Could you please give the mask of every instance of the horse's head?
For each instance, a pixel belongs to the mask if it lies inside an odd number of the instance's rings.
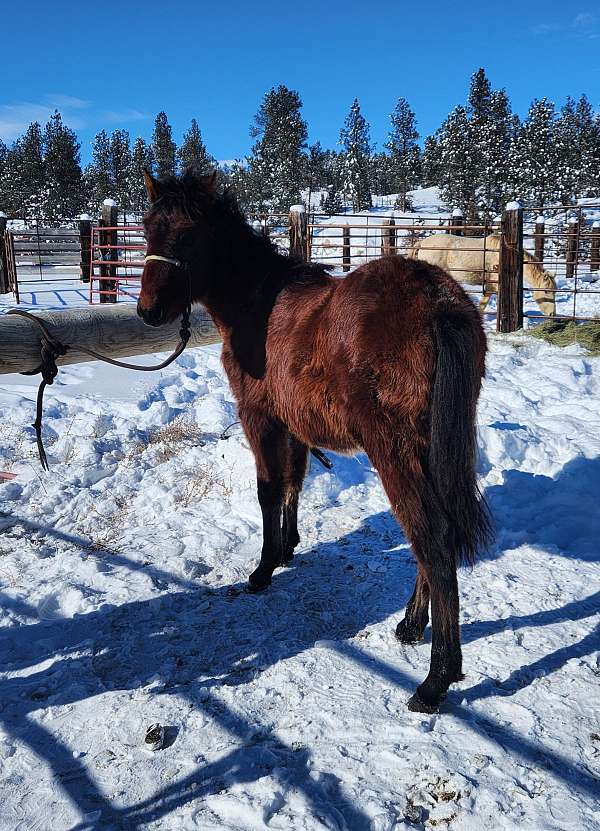
[[[144,218],[147,243],[147,253],[141,283],[141,291],[138,303],[138,314],[149,325],[158,326],[172,321],[184,312],[189,303],[202,300],[206,289],[205,285],[212,255],[211,230],[208,218],[216,201],[216,174],[206,177],[189,173],[159,181],[145,171],[144,178],[151,206]]]

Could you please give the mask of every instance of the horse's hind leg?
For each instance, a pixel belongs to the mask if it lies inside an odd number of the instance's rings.
[[[410,709],[423,712],[435,712],[446,695],[449,685],[462,678],[462,661],[459,626],[459,605],[456,564],[446,545],[447,523],[434,492],[422,468],[416,443],[404,441],[402,453],[390,448],[377,448],[367,451],[379,474],[395,514],[402,525],[414,551],[419,568],[428,583],[431,599],[432,641],[430,668],[427,677],[407,704]],[[411,611],[419,611],[418,626],[423,622],[424,597],[406,612],[411,621]],[[411,631],[419,632],[416,624]]]
[[[297,521],[299,495],[302,488],[307,466],[308,448],[289,433],[287,452],[287,459],[285,475],[285,494],[284,498],[282,530],[283,540],[282,563],[285,564],[291,562],[296,547],[300,541],[298,532]]]
[[[430,587],[424,568],[419,565],[413,593],[407,605],[404,619],[397,625],[396,636],[401,642],[406,644],[418,642],[423,639],[425,629],[429,620]]]

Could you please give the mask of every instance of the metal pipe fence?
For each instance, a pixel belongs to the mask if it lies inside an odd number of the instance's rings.
[[[327,269],[340,275],[383,256],[405,255],[442,265],[479,302],[485,314],[495,315],[498,307],[492,296],[503,291],[518,291],[520,307],[503,326],[514,327],[522,317],[531,324],[541,319],[590,320],[600,317],[600,203],[521,209],[517,219],[508,211],[494,220],[466,224],[456,211],[444,216],[399,216],[394,212],[347,214],[331,217],[317,213],[303,214],[301,223],[297,213],[262,213],[247,217],[256,233],[268,236],[281,251],[311,262],[323,262]],[[6,234],[10,235],[11,266],[21,282],[74,278],[52,275],[56,266],[79,267],[82,281],[89,282],[90,303],[135,299],[139,290],[146,244],[142,224],[119,224],[105,220],[93,224],[89,219],[65,221],[60,227],[9,225]],[[507,266],[506,233],[508,220],[520,223],[520,267]]]

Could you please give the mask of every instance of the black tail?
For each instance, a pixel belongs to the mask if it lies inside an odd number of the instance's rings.
[[[474,562],[478,551],[487,545],[492,536],[489,510],[477,486],[475,467],[476,457],[476,408],[481,382],[480,354],[483,348],[483,333],[476,330],[479,323],[463,310],[446,310],[434,322],[437,360],[431,407],[431,440],[429,454],[429,473],[447,522],[446,544],[457,561]]]

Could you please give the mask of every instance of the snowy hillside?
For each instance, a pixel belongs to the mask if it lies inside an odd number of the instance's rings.
[[[429,717],[407,711],[406,700],[427,671],[429,643],[402,648],[393,635],[414,582],[414,563],[366,457],[336,458],[332,473],[313,462],[300,508],[301,545],[292,568],[277,571],[271,591],[251,596],[243,589],[260,551],[260,525],[251,454],[237,425],[234,402],[222,371],[217,347],[186,352],[173,367],[151,378],[94,364],[65,368],[47,395],[45,433],[52,469],[46,477],[38,467],[31,424],[36,380],[18,376],[0,378],[0,468],[19,475],[0,487],[0,671],[0,829],[180,829],[398,831],[412,829],[599,829],[600,725],[598,719],[600,592],[598,495],[600,488],[598,418],[600,359],[588,359],[575,347],[562,351],[527,337],[493,337],[480,412],[480,474],[497,523],[497,542],[476,567],[460,573],[465,680],[453,687],[441,714]],[[144,730],[155,721],[167,726],[167,747],[154,753],[143,749]]]

